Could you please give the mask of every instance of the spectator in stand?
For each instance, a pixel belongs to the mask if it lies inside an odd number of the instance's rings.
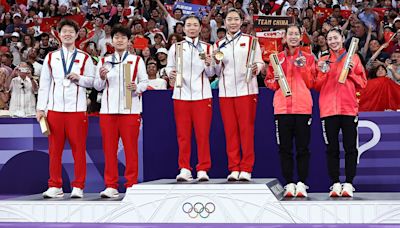
[[[94,42],[94,43],[98,43],[99,41],[105,37],[105,31],[103,29],[103,18],[98,16],[96,18],[95,16],[95,21],[93,31],[94,29],[94,35],[90,40]]]
[[[396,49],[394,53],[391,55],[390,59],[386,60],[387,67],[388,71],[388,76],[394,81],[398,84],[400,84],[400,49]]]
[[[149,80],[149,82],[147,90],[163,90],[167,89],[167,81],[161,78],[158,78],[157,76],[158,70],[157,65],[155,62],[151,61],[147,64],[147,72]]]
[[[105,16],[105,18],[109,19],[113,17],[117,12],[117,7],[113,4],[113,0],[105,0],[105,4],[103,5],[102,5],[100,13]]]
[[[8,110],[8,104],[10,97],[7,86],[6,85],[6,79],[8,72],[5,68],[1,68],[0,66],[0,110]]]
[[[48,33],[42,33],[40,37],[39,54],[39,62],[42,63],[45,57],[48,53],[52,51],[57,50],[57,48],[51,46],[49,41],[50,39],[50,37]]]
[[[28,51],[35,46],[35,41],[33,37],[28,35],[24,35],[23,37],[22,46],[21,51],[20,49],[21,59],[22,61],[26,61],[28,57]]]
[[[6,66],[7,67],[12,70],[15,69],[16,66],[13,63],[13,55],[9,52],[5,52],[7,53],[3,53],[1,60],[2,67]]]
[[[106,24],[105,26],[104,24],[104,32],[105,36],[99,40],[98,45],[98,51],[100,52],[100,56],[104,56],[107,52],[114,52],[110,50],[112,49],[112,40],[111,35],[112,27],[110,24]]]
[[[158,69],[161,69],[167,66],[167,62],[168,50],[165,48],[159,48],[156,53]]]
[[[80,28],[79,33],[78,31],[78,36],[75,42],[76,47],[81,48],[79,49],[83,49],[85,44],[90,40],[87,39],[87,35],[88,33],[86,28]]]
[[[6,39],[4,39],[4,31],[2,30],[0,30],[0,46],[5,46],[6,44]]]
[[[171,46],[172,45],[177,42],[179,42],[183,40],[182,36],[178,34],[174,33],[172,34],[168,37],[167,45],[166,43],[166,48],[169,50]]]
[[[21,62],[17,69],[17,77],[13,78],[10,85],[10,89],[11,97],[9,109],[10,111],[10,115],[14,117],[25,117],[34,116],[36,113],[36,102],[35,95],[38,90],[38,86],[37,82],[33,79],[31,70],[27,63]]]
[[[11,54],[12,52],[13,58],[13,65],[17,66],[21,62],[21,58],[20,51],[22,48],[22,44],[20,41],[20,37],[19,33],[15,32],[13,32],[11,36],[10,49]]]
[[[72,15],[72,14],[68,12],[69,8],[69,4],[67,3],[61,3],[59,6],[58,11],[56,16],[60,16],[63,17]]]
[[[6,30],[7,27],[13,23],[12,20],[12,14],[9,12],[5,12],[2,16],[2,17],[0,25],[0,30]]]
[[[318,59],[322,57],[322,56],[329,55],[329,53],[328,44],[327,46],[325,35],[321,34],[317,36],[317,45],[314,50],[314,53],[317,58]]]
[[[141,51],[141,56],[145,63],[147,63],[147,61],[151,56],[151,52],[149,48],[147,47],[145,48]]]
[[[156,54],[158,49],[165,47],[165,45],[163,41],[163,37],[160,33],[156,33],[158,34],[155,34],[154,39],[155,43],[150,49],[151,55],[154,56]]]
[[[180,21],[183,15],[183,13],[181,9],[175,8],[173,11],[173,13],[174,17],[172,17],[164,6],[160,1],[161,0],[156,0],[157,3],[160,9],[164,12],[164,16],[167,22],[168,26],[168,35],[174,33],[174,28],[177,22]]]
[[[32,48],[28,50],[27,62],[33,66],[33,77],[39,78],[41,73],[42,65],[37,61],[38,49],[36,48]]]
[[[13,16],[13,23],[8,25],[6,29],[5,30],[5,38],[10,38],[12,35],[12,33],[16,32],[23,35],[24,34],[27,32],[27,28],[25,24],[22,23],[21,14],[19,13],[15,13]]]
[[[226,29],[224,28],[219,28],[217,31],[217,37],[218,39],[217,40],[223,39],[226,35]]]
[[[174,27],[174,33],[181,35],[183,37],[185,37],[185,34],[183,30],[183,22],[180,22],[180,21],[176,23]]]

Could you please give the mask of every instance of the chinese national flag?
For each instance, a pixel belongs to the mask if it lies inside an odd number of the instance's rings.
[[[60,21],[60,17],[53,17],[49,18],[43,18],[41,19],[42,21],[40,25],[40,30],[43,32],[49,33],[50,32],[52,28],[56,28],[59,21]]]
[[[325,8],[317,7],[315,8],[316,14],[320,23],[323,24],[330,15],[332,14],[333,10],[332,8]],[[341,16],[346,19],[352,14],[351,10],[341,10]],[[319,17],[317,16],[322,15]]]
[[[307,45],[311,44],[311,41],[308,36],[309,35],[303,34],[303,38],[302,39],[303,43]]]
[[[85,19],[84,15],[83,15],[77,14],[79,15],[73,15],[64,17],[64,18],[73,20],[74,21],[80,26],[82,26],[85,21]]]
[[[391,110],[396,110],[400,109],[400,85],[396,84],[394,81],[389,78],[385,77],[381,77],[369,80],[365,89],[361,91],[360,101],[360,105],[359,110],[362,111],[382,111],[390,109]]]
[[[264,61],[269,62],[269,58],[270,54],[274,53],[278,53],[280,49],[278,48],[283,44],[279,43],[281,42],[281,38],[272,38],[258,37],[262,53],[262,57]]]
[[[394,34],[393,32],[384,32],[384,42],[387,43],[391,38]],[[390,50],[392,49],[395,44],[396,43],[392,40],[389,44],[389,46],[385,49],[384,49],[385,51]]]
[[[133,41],[133,48],[137,49],[142,50],[147,47],[148,47],[148,39],[143,37],[135,37],[135,39]]]
[[[385,10],[388,10],[384,8],[375,8],[373,9],[379,16],[379,20],[383,20],[385,12]]]

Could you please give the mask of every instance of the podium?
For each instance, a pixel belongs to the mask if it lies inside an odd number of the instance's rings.
[[[250,182],[228,182],[224,179],[213,179],[208,182],[198,182],[178,183],[174,180],[164,179],[139,184],[129,188],[126,193],[115,199],[101,199],[98,193],[85,193],[84,199],[70,199],[67,193],[62,199],[43,199],[41,194],[0,200],[0,222],[92,223],[155,223],[159,224],[164,223],[186,224],[201,223],[220,224],[224,223],[253,224],[265,223],[274,224],[282,224],[307,223],[320,224],[355,223],[359,224],[400,223],[400,193],[363,193],[355,192],[355,198],[341,198],[333,199],[328,197],[328,192],[320,193],[309,193],[309,198],[299,198],[283,199],[283,188],[277,179],[254,179]]]

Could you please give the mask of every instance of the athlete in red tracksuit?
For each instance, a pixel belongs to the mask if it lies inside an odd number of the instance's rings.
[[[351,69],[344,84],[338,82],[339,76],[344,65],[347,56],[347,52],[343,47],[343,37],[340,30],[336,29],[331,29],[327,35],[327,42],[330,49],[330,55],[322,57],[318,63],[318,74],[315,87],[320,93],[319,101],[320,115],[322,123],[324,140],[327,147],[327,161],[329,174],[333,184],[329,196],[334,197],[343,196],[352,198],[354,189],[352,183],[356,173],[357,158],[358,154],[357,145],[358,103],[356,96],[356,89],[360,89],[365,88],[367,82],[365,70],[357,54],[354,54],[351,64]],[[343,141],[343,145],[345,152],[345,165],[346,183],[341,186],[339,178],[340,174],[339,170],[340,166],[339,133],[342,129]]]
[[[42,195],[47,198],[63,197],[62,182],[62,165],[61,161],[65,140],[68,139],[74,158],[74,169],[75,179],[72,183],[73,189],[71,195],[74,198],[82,198],[85,184],[86,170],[86,139],[88,126],[86,88],[93,88],[94,74],[94,66],[90,56],[86,53],[76,48],[75,47],[75,41],[79,27],[74,21],[68,20],[62,20],[59,25],[59,29],[62,46],[59,50],[49,53],[46,57],[44,61],[40,79],[37,108],[37,117],[38,121],[44,116],[47,110],[47,118],[50,130],[49,141],[49,165],[50,177],[48,183],[49,189]]]
[[[212,114],[212,96],[209,78],[214,75],[214,70],[211,64],[211,58],[212,46],[199,40],[199,34],[201,30],[201,24],[199,19],[194,16],[188,16],[184,22],[184,29],[186,36],[184,40],[179,43],[183,48],[183,72],[182,87],[177,88],[175,84],[176,72],[176,44],[170,47],[168,58],[168,62],[166,70],[170,78],[171,86],[174,86],[173,96],[174,102],[174,109],[179,149],[179,157],[178,161],[180,170],[180,174],[175,178],[179,181],[188,181],[192,180],[190,161],[191,150],[192,132],[194,127],[198,151],[197,180],[202,181],[209,181],[207,173],[211,166],[209,138]]]
[[[252,66],[252,74],[249,82],[246,82],[246,67],[249,57],[253,37],[240,32],[240,28],[243,22],[238,11],[234,9],[230,9],[227,14],[225,20],[225,24],[227,28],[227,36],[214,44],[214,53],[218,53],[222,52],[224,56],[221,61],[216,59],[215,72],[219,79],[219,97],[220,107],[225,133],[228,158],[228,168],[231,173],[227,178],[229,181],[244,180],[251,181],[251,173],[253,169],[254,161],[254,127],[257,101],[258,87],[256,75],[260,72],[264,65],[261,55],[261,49],[257,42],[255,53],[254,63]],[[242,155],[239,151],[242,150]]]
[[[128,28],[121,26],[114,26],[111,33],[113,45],[115,48],[115,52],[107,57],[102,58],[97,67],[94,85],[95,89],[99,91],[103,90],[100,114],[100,126],[102,135],[105,163],[104,177],[105,181],[106,189],[100,193],[101,197],[106,198],[113,198],[119,196],[118,187],[118,163],[117,154],[119,137],[123,143],[126,162],[125,173],[124,175],[126,180],[125,187],[130,187],[137,183],[138,171],[138,139],[141,120],[141,105],[139,95],[145,91],[148,85],[148,78],[144,62],[138,55],[129,54],[127,48],[131,34]],[[125,106],[125,90],[130,90],[132,93],[132,104],[130,109]],[[131,79],[130,83],[125,83],[124,64],[131,64],[130,71]]]
[[[301,51],[299,47],[302,35],[301,30],[298,26],[292,25],[287,28],[285,37],[286,47],[284,51],[279,53],[278,57],[292,93],[292,96],[284,96],[278,83],[271,63],[269,66],[265,83],[267,87],[275,91],[273,104],[275,117],[277,141],[279,146],[282,173],[287,183],[285,187],[285,197],[306,197],[308,187],[304,184],[308,175],[309,159],[310,155],[308,147],[310,140],[311,117],[313,104],[310,90],[313,85],[316,73],[315,68],[315,60],[313,55]],[[294,185],[293,174],[294,165],[293,158],[293,140],[295,138],[297,167],[299,179],[298,183]]]

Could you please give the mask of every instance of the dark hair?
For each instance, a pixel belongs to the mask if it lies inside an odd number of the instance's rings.
[[[44,37],[49,37],[49,34],[47,33],[43,33],[40,35],[40,39]]]
[[[120,33],[126,36],[129,40],[131,36],[131,31],[125,26],[119,25],[115,25],[112,29],[111,33],[111,37],[113,38],[115,34]]]
[[[334,9],[339,8],[340,10],[340,5],[336,4],[335,5],[334,4],[332,8]]]
[[[182,9],[178,8],[176,8],[173,10],[173,14],[174,13],[179,10],[182,14],[183,14],[183,13]]]
[[[290,24],[292,25],[288,25],[285,29],[286,35],[288,32],[289,28],[294,27],[296,27],[298,30],[301,36],[302,33],[301,28],[300,26],[295,24]]]
[[[227,13],[225,15],[225,20],[228,15],[229,14],[233,12],[236,12],[239,16],[242,21],[244,17],[243,16],[241,12],[235,8],[232,8],[228,9]]]
[[[225,28],[221,27],[217,29],[217,35],[219,32],[223,32],[226,33],[227,32]]]
[[[78,33],[79,29],[79,28],[78,24],[74,21],[69,19],[63,19],[58,25],[58,32],[61,32],[61,29],[65,26],[69,26],[73,27],[76,33]]]
[[[331,28],[326,34],[325,37],[327,37],[327,36],[330,32],[334,32],[334,31],[338,33],[342,36],[343,36],[343,35],[342,31],[338,28],[336,27]]]
[[[380,67],[384,68],[384,69],[386,72],[387,74],[387,70],[385,66],[383,65],[378,65],[377,67],[372,69],[372,70],[369,71],[368,76],[369,79],[373,79],[378,77],[377,74],[377,72]]]
[[[185,17],[183,21],[183,25],[185,26],[186,25],[186,21],[189,19],[196,19],[199,23],[201,25],[200,17],[199,19],[197,16],[193,15],[189,15]]]

